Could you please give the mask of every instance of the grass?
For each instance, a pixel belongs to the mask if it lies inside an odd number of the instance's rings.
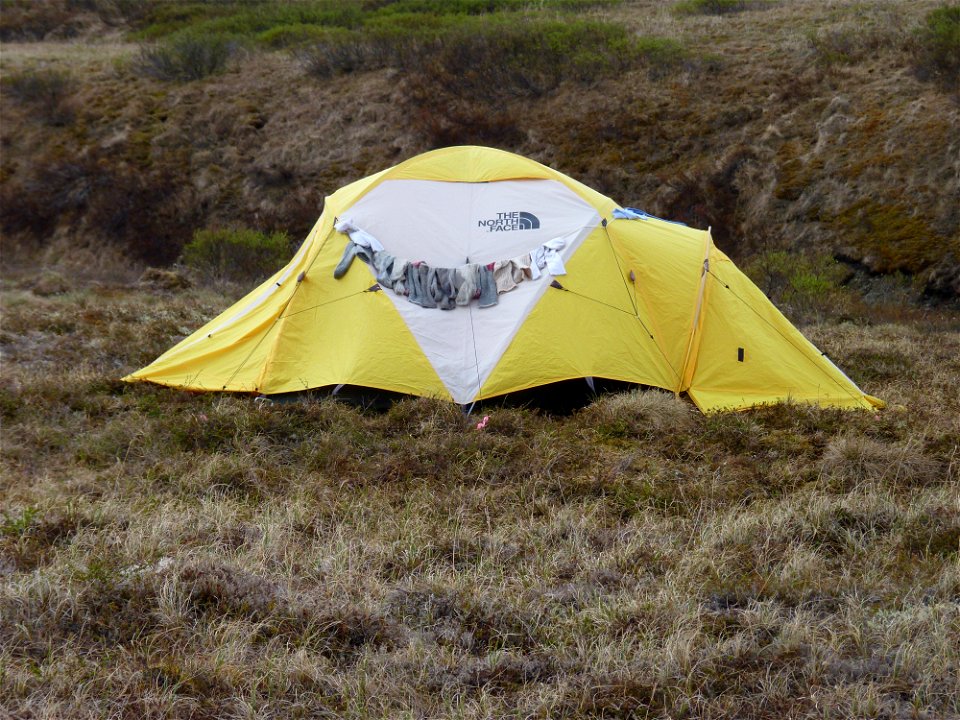
[[[253,712],[265,717],[330,716],[355,717],[544,715],[554,717],[678,716],[809,717],[828,705],[839,716],[886,713],[934,717],[960,712],[952,668],[960,661],[950,628],[958,622],[957,405],[960,343],[955,320],[926,326],[825,324],[806,329],[856,379],[894,406],[878,414],[779,406],[745,414],[699,415],[689,403],[658,391],[607,396],[568,417],[526,409],[491,408],[488,427],[480,432],[452,405],[411,398],[377,414],[321,399],[279,404],[119,383],[118,376],[146,362],[228,301],[209,289],[166,291],[79,281],[62,274],[61,292],[41,295],[7,281],[3,294],[2,473],[5,500],[0,522],[0,699],[11,712],[80,717],[110,713],[187,718]]]
[[[848,6],[839,8],[832,13],[832,21],[808,32],[808,40],[816,61],[826,68],[859,63],[872,56],[885,52],[900,52],[909,37],[910,30],[902,26],[895,6],[879,3],[855,3]]]
[[[917,79],[911,33],[939,3],[926,0],[897,6],[896,33],[884,35],[888,3],[769,3],[761,13],[685,14],[647,0],[608,4],[443,3],[351,3],[355,17],[322,23],[301,13],[345,5],[97,2],[4,3],[0,23],[3,41],[80,33],[73,41],[4,44],[0,216],[4,232],[0,286],[0,708],[15,717],[745,717],[949,717],[958,715],[958,512],[960,335],[950,244],[957,234],[956,109],[942,85]],[[247,227],[303,238],[331,190],[437,144],[481,141],[532,156],[627,204],[704,227],[857,383],[891,403],[882,413],[850,413],[788,405],[704,418],[686,401],[658,391],[607,396],[570,415],[494,406],[483,432],[450,405],[411,399],[370,414],[319,398],[284,405],[120,383],[118,377],[150,361],[250,288],[221,283],[193,286],[170,267],[198,228]],[[129,72],[137,47],[83,39],[94,17],[144,41],[168,43],[201,25],[245,44],[222,72],[176,84]],[[70,74],[61,99],[73,114],[68,124],[46,122],[40,100],[12,95],[10,81],[29,72]],[[315,80],[283,49],[320,44],[341,52],[359,34],[388,38]],[[843,57],[817,63],[808,28],[839,37]],[[940,309],[915,302],[920,290],[940,287]]]

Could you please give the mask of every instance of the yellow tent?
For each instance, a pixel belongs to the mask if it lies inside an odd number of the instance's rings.
[[[546,166],[507,152],[479,147],[453,147],[427,153],[346,186],[327,198],[321,217],[287,267],[145,368],[124,378],[197,390],[281,393],[344,384],[448,399],[463,404],[566,379],[600,377],[685,392],[703,412],[743,408],[787,400],[829,406],[871,408],[883,403],[865,394],[797,330],[711,241],[710,234],[619,207],[614,201]]]

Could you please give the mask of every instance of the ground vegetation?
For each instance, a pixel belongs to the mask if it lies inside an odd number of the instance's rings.
[[[1,0],[0,41],[0,708],[13,717],[248,717],[940,718],[960,715],[960,318],[960,192],[955,3],[882,1],[722,2],[451,0],[172,3],[148,0]],[[625,204],[705,228],[802,330],[886,409],[868,414],[788,405],[702,417],[685,398],[652,389],[604,396],[562,415],[532,406],[488,406],[483,430],[453,405],[411,398],[376,413],[315,396],[287,404],[119,382],[220,311],[284,261],[339,186],[429,149],[455,143],[492,144],[545,162]]]

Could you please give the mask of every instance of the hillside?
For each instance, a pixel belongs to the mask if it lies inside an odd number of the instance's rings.
[[[581,11],[522,13],[521,35],[543,34],[546,42],[602,48],[639,37],[633,52],[583,50],[572,60],[530,67],[536,56],[517,37],[492,42],[507,31],[481,16],[457,16],[467,30],[417,36],[402,15],[384,30],[372,21],[346,39],[337,33],[310,44],[274,48],[296,25],[238,37],[223,72],[188,81],[161,80],[133,41],[139,31],[175,46],[177,25],[107,14],[111,27],[91,10],[61,17],[42,37],[86,33],[71,41],[4,42],[4,90],[0,194],[5,242],[54,257],[82,245],[98,255],[106,245],[141,263],[169,264],[196,228],[227,225],[286,231],[299,240],[317,218],[325,195],[348,182],[431,148],[451,144],[488,144],[524,154],[569,174],[623,203],[699,226],[712,226],[719,246],[740,262],[776,251],[802,253],[816,264],[843,261],[841,273],[893,274],[925,301],[956,299],[960,290],[960,138],[956,88],[929,76],[911,45],[924,17],[938,3],[726,3],[741,12],[682,15],[670,4],[580,2]],[[17,39],[8,8],[4,35]],[[290,20],[259,18],[260,27]],[[550,23],[576,28],[561,34]],[[416,33],[426,21],[414,14]]]
[[[0,0],[0,718],[934,718],[960,717],[960,100],[955,80],[956,41],[938,54],[929,19],[955,12],[938,2],[706,0],[359,0],[168,2],[157,0]],[[626,204],[705,228],[827,355],[886,409],[850,412],[788,404],[742,413],[699,414],[687,399],[654,390],[602,396],[569,414],[490,403],[484,429],[453,404],[410,398],[374,413],[315,396],[286,404],[119,382],[225,308],[252,285],[237,263],[213,271],[184,249],[194,236],[260,238],[266,270],[305,235],[337,187],[431,148],[462,143],[500,146],[550,165]]]

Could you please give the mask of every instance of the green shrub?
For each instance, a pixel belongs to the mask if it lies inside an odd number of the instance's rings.
[[[637,56],[641,58],[654,78],[664,77],[677,68],[684,65],[691,68],[699,64],[704,67],[711,66],[719,62],[716,58],[702,56],[698,58],[693,58],[680,42],[671,38],[651,37],[638,37],[634,42],[634,48]]]
[[[836,28],[814,30],[808,34],[807,40],[818,62],[828,66],[838,64],[848,64],[855,63],[863,57],[868,48],[864,43],[862,33],[856,28],[850,27]]]
[[[193,28],[197,31],[216,34],[230,34],[246,37],[252,37],[276,27],[296,25],[310,25],[320,27],[356,28],[360,26],[365,15],[359,4],[350,2],[337,4],[323,3],[296,3],[272,3],[254,6],[233,14],[211,19]]]
[[[187,31],[205,35],[231,34],[248,40],[281,28],[308,27],[321,28],[330,27],[359,28],[369,20],[403,14],[415,14],[421,17],[479,15],[520,12],[536,7],[542,10],[575,12],[597,7],[618,5],[621,0],[202,0],[12,0],[0,0],[0,40],[19,40],[41,39],[52,32],[68,33],[77,31],[71,24],[79,13],[94,13],[108,26],[128,25],[133,28],[132,38],[143,41],[154,41]],[[275,37],[271,35],[267,45],[279,47],[297,43],[275,42]]]
[[[939,8],[929,12],[920,28],[916,31],[912,47],[915,58],[916,65],[922,76],[931,77],[944,81],[950,85],[956,85],[960,79],[960,5],[952,5]]]
[[[182,262],[189,267],[212,279],[251,282],[262,280],[277,271],[289,261],[292,249],[290,239],[284,231],[267,234],[250,229],[207,229],[195,231],[193,238],[183,249]]]
[[[213,19],[231,15],[240,9],[236,4],[224,2],[161,2],[150,6],[142,19],[143,26],[134,36],[139,39],[144,40],[157,39],[177,33],[191,27],[195,27]]]
[[[360,4],[355,2],[241,2],[230,1],[210,3],[164,3],[149,17],[148,24],[137,34],[144,39],[156,38],[188,31],[204,35],[229,34],[247,38],[251,38],[275,28],[302,25],[321,27],[358,27],[366,14]]]
[[[38,102],[47,103],[60,101],[71,89],[74,83],[72,78],[67,72],[51,69],[37,69],[25,71],[12,75],[5,84],[7,92],[13,97],[22,102]]]
[[[744,271],[771,300],[794,321],[803,321],[840,312],[847,306],[847,295],[842,285],[848,273],[843,266],[828,256],[810,257],[782,251],[769,251],[755,256],[744,267]]]
[[[74,89],[76,84],[72,75],[68,72],[54,69],[31,69],[11,75],[3,84],[4,92],[21,103],[33,106],[37,116],[50,125],[61,126],[72,122],[74,115],[73,109],[67,101]]]
[[[721,15],[740,12],[752,9],[760,9],[770,5],[770,0],[684,0],[675,5],[673,9],[674,13],[680,15]]]
[[[322,42],[326,37],[329,31],[325,28],[310,24],[296,23],[298,24],[284,25],[274,27],[260,33],[256,37],[256,42],[271,48],[280,48],[301,46],[310,42]]]
[[[547,21],[531,18],[497,18],[462,23],[425,46],[417,48],[416,57],[407,59],[407,65],[433,74],[438,81],[481,93],[496,94],[500,91],[510,94],[537,95],[555,85],[565,77],[580,80],[589,80],[624,69],[639,57],[637,46],[624,28],[610,23],[578,20],[566,21]]]
[[[22,0],[3,0],[0,4],[0,42],[40,40],[64,24],[70,17],[69,11],[63,6],[57,3]]]
[[[572,20],[565,23],[520,15],[507,18],[494,16],[464,17],[412,42],[394,41],[395,63],[406,71],[406,99],[412,106],[412,126],[435,147],[456,144],[481,144],[512,145],[525,136],[524,121],[511,102],[515,98],[537,97],[551,91],[563,80],[590,82],[623,69],[637,61],[640,55],[635,42],[621,27],[606,23]]]
[[[623,70],[643,57],[656,64],[675,61],[683,55],[683,49],[673,41],[655,38],[636,40],[622,27],[610,23],[582,20],[546,21],[530,15],[468,17],[419,17],[408,13],[373,19],[362,31],[330,30],[321,40],[300,51],[299,56],[308,73],[321,77],[339,73],[396,65],[423,78],[435,87],[443,87],[471,97],[537,96],[553,88],[564,78],[588,81]]]
[[[462,144],[512,145],[522,140],[526,132],[523,113],[518,110],[515,100],[540,96],[555,89],[562,82],[592,83],[644,64],[659,75],[688,57],[675,41],[658,38],[637,38],[613,23],[574,19],[565,21],[546,20],[536,14],[433,19],[431,27],[405,34],[402,29],[411,17],[397,18],[397,23],[376,22],[383,44],[379,51],[389,50],[394,58],[384,61],[405,70],[405,100],[410,106],[411,126],[434,147]]]
[[[32,525],[34,520],[39,515],[39,510],[35,507],[30,506],[23,509],[19,514],[13,513],[8,514],[4,512],[2,518],[3,522],[0,525],[0,535],[11,536],[20,536],[26,533]]]
[[[186,81],[197,80],[222,71],[238,45],[231,37],[223,35],[202,35],[198,33],[178,34],[161,43],[142,47],[139,56],[135,62],[135,69],[147,76],[166,81]]]
[[[296,50],[296,56],[307,73],[318,78],[327,78],[335,75],[380,68],[392,63],[398,55],[400,45],[389,37],[373,35],[365,36],[359,33],[339,28],[321,29],[314,41],[305,43]]]
[[[599,6],[617,5],[623,0],[540,0],[534,3],[529,0],[370,0],[363,2],[352,0],[299,0],[295,2],[266,2],[262,0],[222,0],[218,2],[199,2],[159,3],[144,13],[143,27],[138,33],[139,39],[155,39],[189,29],[195,32],[209,34],[232,34],[245,37],[256,37],[283,28],[309,27],[324,28],[336,27],[357,29],[372,21],[406,15],[415,15],[421,18],[494,14],[525,11],[535,4],[544,10],[577,11]]]
[[[387,15],[397,13],[410,13],[444,15],[476,15],[510,11],[519,11],[526,10],[534,4],[529,0],[394,0],[377,9],[377,15]],[[610,6],[618,4],[623,0],[547,0],[535,3],[545,9],[569,10],[577,11],[599,6]]]

